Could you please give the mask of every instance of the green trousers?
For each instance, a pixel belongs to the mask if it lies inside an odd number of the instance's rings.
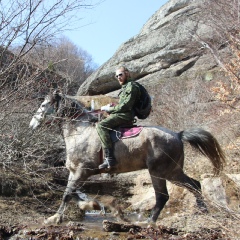
[[[113,144],[111,139],[110,136],[109,131],[114,128],[119,126],[129,124],[132,120],[127,119],[125,116],[120,116],[116,114],[111,114],[113,115],[109,115],[108,117],[97,124],[96,129],[100,138],[102,145],[103,148],[109,148],[107,149],[113,148]]]

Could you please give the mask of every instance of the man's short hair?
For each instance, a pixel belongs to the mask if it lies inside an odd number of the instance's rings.
[[[116,69],[116,70],[120,70],[121,68],[124,72],[128,72],[129,73],[128,67],[127,69],[125,66],[121,66]]]

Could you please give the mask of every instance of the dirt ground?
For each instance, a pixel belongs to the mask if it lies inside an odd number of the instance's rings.
[[[63,239],[138,239],[225,239],[240,239],[240,234],[238,233],[239,225],[239,216],[227,213],[221,210],[219,212],[204,214],[196,214],[180,213],[170,217],[160,218],[157,222],[156,226],[150,226],[139,224],[140,228],[132,228],[125,232],[112,231],[108,232],[104,232],[102,225],[103,220],[117,221],[111,214],[105,216],[101,216],[97,214],[80,216],[76,208],[71,206],[67,209],[64,221],[61,225],[52,226],[47,226],[43,224],[44,218],[52,215],[59,205],[59,201],[52,202],[47,200],[43,201],[36,198],[25,197],[23,198],[0,198],[0,239]]]

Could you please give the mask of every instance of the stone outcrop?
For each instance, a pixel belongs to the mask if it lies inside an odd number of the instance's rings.
[[[213,39],[217,41],[209,28],[199,22],[198,19],[201,18],[199,5],[203,1],[195,0],[170,0],[153,15],[142,28],[138,35],[133,37],[121,45],[114,55],[85,81],[80,87],[77,95],[89,95],[104,94],[120,88],[116,79],[114,79],[114,74],[116,67],[123,65],[127,66],[131,71],[134,79],[139,80],[147,85],[153,85],[163,81],[167,81],[174,80],[174,78],[193,79],[199,76],[208,80],[214,78],[214,70],[216,63],[209,53],[206,52],[202,44],[199,40],[199,36],[203,39]]]

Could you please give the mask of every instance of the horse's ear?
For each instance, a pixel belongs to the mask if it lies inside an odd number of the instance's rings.
[[[52,100],[53,101],[60,101],[62,99],[60,90],[58,89],[57,89],[53,91]]]
[[[60,94],[60,90],[59,89],[55,89],[53,92],[53,95],[59,95]]]
[[[38,99],[37,100],[42,102],[45,98],[44,96],[40,96],[36,98]]]

